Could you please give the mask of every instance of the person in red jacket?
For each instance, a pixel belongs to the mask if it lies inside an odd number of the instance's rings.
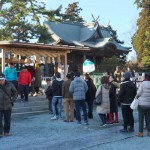
[[[18,78],[19,90],[20,88],[21,101],[29,102],[28,101],[28,96],[29,90],[29,86],[31,86],[31,83],[32,81],[30,72],[28,71],[26,67],[23,67],[20,73],[19,74]]]

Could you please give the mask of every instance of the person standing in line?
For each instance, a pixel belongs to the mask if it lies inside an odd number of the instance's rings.
[[[9,62],[8,65],[9,66],[5,68],[4,73],[4,74],[6,81],[12,83],[15,87],[17,90],[17,72],[15,68],[14,67],[12,62]]]
[[[73,99],[75,103],[76,114],[77,124],[81,124],[81,115],[80,111],[82,107],[84,118],[84,124],[87,125],[88,125],[88,122],[87,113],[85,99],[86,93],[88,89],[88,87],[85,81],[80,78],[80,74],[79,72],[75,72],[74,76],[75,76],[74,80],[71,83],[69,89],[69,91],[73,93]]]
[[[63,82],[62,87],[62,94],[64,107],[65,113],[65,118],[64,122],[70,122],[68,121],[73,122],[74,120],[74,105],[73,96],[71,92],[69,92],[69,88],[71,83],[71,78],[73,77],[69,74],[67,74],[67,80]],[[70,109],[70,116],[69,113],[69,107]]]
[[[110,90],[109,91],[110,106],[109,120],[109,124],[115,123],[119,123],[118,114],[118,105],[116,93],[116,89],[120,87],[119,83],[117,83],[116,77],[115,79],[112,75],[109,77]],[[113,120],[113,116],[115,115],[115,120]]]
[[[39,91],[39,87],[41,87],[42,83],[42,73],[38,64],[35,64],[35,74],[34,79],[35,77],[34,84],[35,92],[33,96],[35,97],[38,96]]]
[[[119,97],[121,104],[122,113],[123,119],[123,124],[124,128],[119,131],[121,132],[134,132],[134,122],[133,111],[130,107],[130,106],[136,95],[136,87],[134,83],[130,80],[131,74],[129,72],[125,72],[124,75],[124,79],[120,86]],[[128,126],[129,124],[130,128],[128,130]]]
[[[10,136],[10,132],[11,120],[11,115],[12,107],[14,102],[17,98],[17,91],[13,84],[11,84],[5,80],[5,78],[3,74],[1,74],[0,77],[0,137],[5,136]],[[4,124],[3,121],[3,117],[4,119]]]
[[[53,91],[52,106],[53,114],[54,116],[50,119],[53,120],[60,119],[62,118],[61,114],[62,104],[62,88],[63,80],[61,78],[61,74],[59,73],[56,74],[56,79],[54,80],[52,84]],[[58,103],[58,109],[56,110],[56,103]],[[57,111],[58,110],[58,114],[57,116]]]
[[[25,68],[27,67],[22,67],[22,69],[20,73],[19,74],[18,78],[19,90],[20,88],[21,101],[29,102],[28,101],[29,87],[30,85],[31,87],[31,83],[32,81],[30,72]]]
[[[138,110],[139,118],[139,131],[136,135],[136,136],[141,137],[143,137],[143,132],[144,122],[144,118],[146,118],[148,132],[147,133],[148,136],[150,136],[150,74],[149,74],[147,75],[146,75],[144,80],[140,85],[139,90],[138,88],[137,94],[136,96],[139,102]]]
[[[121,72],[121,67],[120,66],[116,66],[116,69],[114,73],[114,77],[116,78],[117,82],[121,83],[119,82],[121,82],[121,77],[122,75],[121,74],[122,70]]]
[[[93,82],[93,81],[89,75],[90,74],[84,74],[84,79],[86,82],[88,86],[88,91],[86,93],[86,101],[88,105],[88,118],[91,119],[93,118],[93,103],[95,98],[96,88]]]
[[[96,111],[100,118],[102,122],[101,126],[104,127],[106,126],[106,120],[107,122],[106,115],[106,114],[110,113],[110,107],[109,92],[109,81],[107,76],[103,76],[100,80],[101,80],[101,84],[98,88],[96,92],[95,98],[96,97],[100,94],[101,91],[102,95],[102,101],[101,105],[98,105],[96,109]]]
[[[51,78],[47,78],[46,81],[47,85],[46,83],[45,89],[45,93],[47,100],[48,98],[49,104],[48,105],[49,109],[49,113],[52,114],[53,113],[52,110],[52,102],[53,90],[51,80]]]

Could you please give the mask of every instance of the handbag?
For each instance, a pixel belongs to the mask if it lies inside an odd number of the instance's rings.
[[[101,105],[102,103],[102,85],[101,87],[101,91],[100,92],[95,99],[94,102],[95,105]]]
[[[136,98],[134,98],[134,99],[130,106],[131,109],[136,110],[138,108],[139,100]]]

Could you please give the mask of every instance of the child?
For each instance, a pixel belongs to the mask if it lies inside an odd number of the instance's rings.
[[[48,78],[46,80],[47,85],[46,83],[45,89],[45,93],[46,97],[49,101],[49,113],[52,114],[52,100],[53,92],[51,80],[52,79]]]

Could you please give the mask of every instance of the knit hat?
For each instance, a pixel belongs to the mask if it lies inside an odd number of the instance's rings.
[[[124,75],[125,80],[126,79],[130,79],[131,75],[129,72],[125,72]]]

